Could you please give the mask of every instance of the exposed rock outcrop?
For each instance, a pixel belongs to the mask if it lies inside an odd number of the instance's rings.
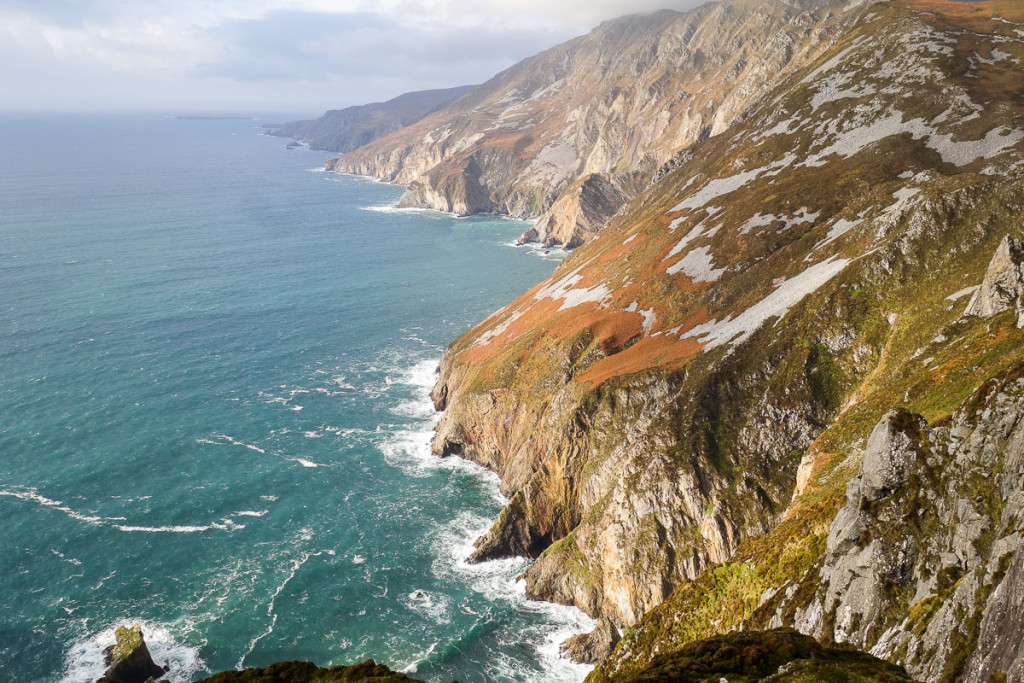
[[[498,472],[510,505],[478,546],[478,558],[520,554],[538,557],[525,574],[528,595],[577,606],[624,629],[711,568],[723,566],[756,587],[741,603],[752,611],[777,576],[729,563],[740,546],[786,523],[796,493],[804,495],[824,456],[813,448],[839,417],[857,421],[844,429],[865,439],[884,412],[913,400],[930,409],[957,400],[1019,349],[1020,331],[1002,329],[1002,319],[959,318],[958,289],[981,280],[992,253],[1007,233],[1019,238],[1019,212],[1024,203],[1024,131],[1015,80],[1024,42],[1005,22],[983,17],[983,7],[939,0],[876,3],[831,50],[781,83],[723,131],[690,148],[640,199],[629,202],[597,236],[579,248],[549,278],[459,338],[446,352],[433,398],[444,408],[433,447],[438,454],[460,454]],[[892,460],[861,480],[869,497],[898,485],[907,462]],[[801,573],[823,549],[799,547]],[[996,48],[1010,57],[979,62]],[[869,389],[887,386],[884,403]],[[881,431],[875,441],[903,437]]]
[[[561,653],[580,663],[589,664],[595,664],[610,654],[620,639],[618,630],[608,618],[601,618],[592,632],[575,636],[567,640],[561,647]]]
[[[120,626],[115,629],[115,644],[107,648],[104,653],[108,667],[99,683],[143,683],[164,676],[170,669],[166,666],[161,667],[154,662],[145,642],[143,634],[139,625],[134,625],[130,627]]]
[[[921,417],[903,412],[891,413],[878,425],[867,445],[859,473],[848,486],[846,503],[833,523],[815,597],[806,608],[797,611],[796,627],[809,633],[868,649],[874,654],[902,663],[913,676],[924,681],[963,680],[969,683],[984,683],[1000,671],[1016,682],[1024,676],[1024,620],[1014,606],[1020,596],[1024,536],[1024,366],[1006,375],[983,385],[947,425],[927,425]]]
[[[551,208],[537,223],[519,238],[518,244],[540,243],[548,247],[560,244],[568,248],[576,248],[597,234],[626,201],[627,196],[602,174],[592,174],[576,182],[560,195]]]
[[[1018,315],[1018,327],[1024,327],[1024,260],[1024,242],[1007,236],[1000,244],[994,255],[979,289],[975,292],[964,313],[971,316],[990,317],[1015,307]]]

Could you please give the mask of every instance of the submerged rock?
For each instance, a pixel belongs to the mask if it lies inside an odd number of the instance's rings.
[[[115,631],[116,643],[105,650],[105,661],[108,667],[99,683],[146,683],[163,675],[169,671],[168,665],[161,667],[154,662],[146,644],[140,626],[136,624],[130,627],[120,625]]]

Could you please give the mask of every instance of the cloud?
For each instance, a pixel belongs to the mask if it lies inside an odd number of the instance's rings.
[[[626,3],[619,0],[491,0],[245,0],[6,0],[0,7],[0,57],[12,67],[0,73],[7,108],[71,108],[90,109],[198,107],[212,109],[280,109],[284,102],[309,112],[389,98],[410,90],[478,83],[518,61],[590,29],[599,21],[626,13],[657,9],[667,3],[643,0]],[[697,0],[677,0],[675,8],[693,7]]]
[[[380,14],[368,13],[332,14],[291,11],[274,11],[261,19],[230,22],[211,31],[211,39],[234,46],[230,58],[198,65],[194,73],[201,77],[219,77],[257,83],[293,78],[311,82],[326,82],[335,77],[378,77],[393,75],[407,78],[441,80],[451,85],[482,81],[508,65],[570,37],[571,32],[554,30],[496,29],[489,26],[473,27],[407,25]]]

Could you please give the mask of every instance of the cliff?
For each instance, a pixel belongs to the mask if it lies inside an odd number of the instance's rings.
[[[383,103],[375,103],[329,111],[317,119],[287,123],[268,128],[269,134],[281,137],[292,138],[307,144],[313,149],[344,153],[357,149],[379,138],[408,126],[447,106],[471,90],[473,85],[454,88],[407,93]]]
[[[666,165],[650,188],[627,203],[597,236],[574,252],[552,276],[456,340],[444,355],[433,397],[442,414],[434,444],[436,454],[465,456],[498,472],[510,502],[491,531],[477,542],[476,560],[519,554],[538,558],[525,574],[529,596],[570,604],[610,620],[627,634],[592,678],[600,680],[647,665],[654,656],[735,627],[785,625],[868,648],[931,681],[953,670],[991,672],[1016,666],[1016,647],[983,644],[1013,622],[1004,577],[1011,577],[1016,517],[1003,518],[1000,488],[983,485],[977,468],[993,465],[990,445],[964,454],[939,431],[904,416],[913,412],[935,426],[970,411],[972,391],[1017,365],[1024,334],[1017,326],[1016,245],[1024,230],[1024,101],[1018,76],[1024,59],[1024,14],[1007,0],[968,4],[940,0],[849,4],[850,24],[823,53],[786,75],[719,134],[700,141]],[[860,461],[893,439],[871,435],[892,408],[922,447],[907,452],[936,472],[933,478],[854,486]],[[935,517],[918,554],[889,558],[868,577],[856,564],[872,557],[871,534],[853,536],[857,512],[840,513],[848,496],[856,510],[868,509],[886,552],[900,552],[885,534],[890,520]],[[937,655],[926,626],[898,615],[941,615],[946,600],[967,634]],[[947,493],[962,481],[961,493],[931,514],[919,498],[875,506],[877,490]],[[950,545],[962,514],[975,530]],[[965,310],[975,290],[992,305]],[[942,480],[941,457],[961,463]],[[998,419],[990,438],[1009,438]],[[865,612],[864,596],[873,596],[877,611]]]
[[[500,74],[447,107],[406,128],[329,162],[328,170],[372,176],[409,186],[399,206],[432,208],[459,214],[494,213],[520,218],[544,217],[522,240],[575,246],[589,240],[630,198],[641,192],[663,164],[697,141],[719,133],[781,77],[807,63],[841,35],[861,10],[834,1],[729,0],[703,6],[685,14],[669,11],[627,17],[603,23],[591,33],[530,58]]]

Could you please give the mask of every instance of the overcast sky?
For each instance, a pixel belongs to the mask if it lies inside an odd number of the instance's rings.
[[[519,60],[587,31],[606,18],[667,7],[686,10],[702,0],[352,0],[0,0],[0,110],[98,110],[245,111],[318,113],[326,109],[383,100],[413,90],[479,83]]]

